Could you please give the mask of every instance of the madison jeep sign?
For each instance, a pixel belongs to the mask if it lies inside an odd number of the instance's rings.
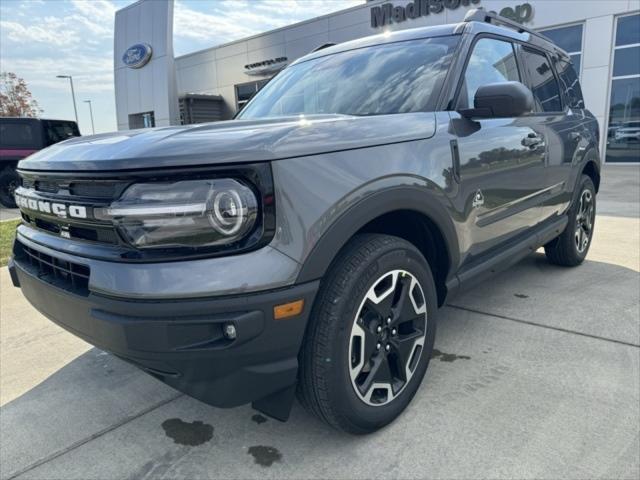
[[[454,10],[462,6],[469,6],[473,4],[479,4],[481,0],[415,0],[403,6],[396,6],[391,3],[387,3],[371,8],[371,27],[376,28],[395,23],[400,23],[408,19],[415,19],[433,14],[437,14],[442,12],[446,9]]]
[[[371,8],[371,26],[374,28],[382,27],[394,23],[400,23],[409,19],[415,19],[433,14],[438,14],[442,12],[446,9],[454,10],[460,7],[467,7],[475,4],[479,4],[481,0],[414,0],[404,5],[395,5],[391,3],[387,3]],[[520,23],[524,23],[530,21],[533,17],[533,8],[529,3],[525,3],[514,7],[505,7],[499,13],[500,15]]]

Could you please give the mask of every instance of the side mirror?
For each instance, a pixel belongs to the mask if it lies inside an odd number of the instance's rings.
[[[510,81],[511,82],[496,83],[484,85],[477,89],[474,99],[474,108],[462,110],[459,112],[463,117],[470,118],[506,118],[517,117],[527,113],[531,112],[534,102],[532,92],[520,82]]]

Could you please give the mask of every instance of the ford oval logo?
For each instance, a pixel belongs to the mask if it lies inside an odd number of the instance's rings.
[[[145,43],[140,43],[132,46],[126,50],[122,58],[123,62],[127,67],[132,68],[140,68],[146,64],[150,59],[152,55],[152,50],[151,46]]]

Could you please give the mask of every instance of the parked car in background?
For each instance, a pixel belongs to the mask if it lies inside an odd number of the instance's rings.
[[[81,135],[75,121],[29,118],[4,117],[0,119],[0,204],[5,207],[12,208],[16,207],[14,196],[14,191],[20,184],[20,178],[16,171],[18,161],[39,150],[69,138]]]
[[[640,121],[630,121],[622,124],[615,132],[615,140],[618,142],[640,142]]]

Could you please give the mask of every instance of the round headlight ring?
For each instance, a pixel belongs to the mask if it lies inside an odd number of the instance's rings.
[[[218,229],[223,234],[231,236],[238,232],[242,226],[246,216],[246,209],[243,205],[242,199],[237,191],[229,189],[214,193],[214,197],[212,215],[210,215],[214,228]],[[235,218],[225,217],[223,210],[224,204],[221,208],[221,203],[230,197],[232,204],[230,208]]]

